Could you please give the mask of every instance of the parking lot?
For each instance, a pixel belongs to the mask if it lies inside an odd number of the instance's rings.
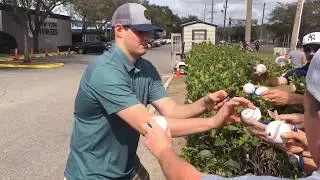
[[[68,154],[69,140],[72,130],[74,100],[82,73],[89,62],[93,59],[95,55],[72,55],[74,56],[54,57],[66,63],[64,68],[40,70],[32,69],[0,69],[0,115],[1,119],[0,124],[0,180],[40,179],[62,179],[66,160]],[[150,49],[149,54],[145,56],[155,65],[165,81],[172,69],[170,57],[170,46],[168,45]]]

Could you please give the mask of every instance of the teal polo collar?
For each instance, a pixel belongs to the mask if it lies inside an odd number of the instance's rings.
[[[131,64],[127,55],[114,43],[113,42],[111,49],[109,51],[113,52],[118,54],[127,71],[127,72],[131,73],[129,72],[134,72],[135,74],[141,71],[140,66],[141,62],[141,58],[140,56],[138,60],[137,60],[135,64]]]

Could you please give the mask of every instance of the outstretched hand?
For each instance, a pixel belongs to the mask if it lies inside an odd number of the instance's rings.
[[[237,107],[241,107],[255,109],[256,107],[248,100],[242,97],[235,97],[226,102],[224,104],[214,117],[213,115],[214,121],[213,119],[214,127],[217,128],[221,127],[224,125],[232,124],[235,123],[239,123],[241,122],[241,118],[235,115],[235,110]]]
[[[221,101],[229,94],[226,94],[228,93],[222,90],[219,91],[217,91],[213,93],[211,93],[204,97],[204,102],[206,109],[208,109],[210,111],[215,110],[215,111],[220,109],[223,105],[225,102],[226,101]]]
[[[145,144],[152,154],[159,160],[164,152],[168,150],[172,151],[172,139],[171,134],[169,129],[168,129],[165,131],[160,127],[156,121],[152,119],[148,123],[150,124],[144,124],[145,134],[144,133],[145,139]]]

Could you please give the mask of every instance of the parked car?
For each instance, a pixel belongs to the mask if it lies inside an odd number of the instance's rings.
[[[159,39],[161,44],[164,45],[166,44],[166,40],[164,39]]]
[[[171,39],[164,39],[166,44],[171,44]]]
[[[83,43],[73,46],[73,48],[72,50],[79,53],[79,54],[96,53],[102,54],[105,51],[109,49],[110,49],[111,45],[109,42],[85,42],[87,43]]]
[[[152,42],[153,43],[153,47],[160,47],[162,44],[160,40],[158,39]]]

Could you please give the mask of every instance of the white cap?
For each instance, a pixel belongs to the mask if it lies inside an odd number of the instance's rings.
[[[319,44],[320,46],[320,32],[313,32],[311,33],[310,33],[304,36],[303,38],[302,45],[313,44]]]

